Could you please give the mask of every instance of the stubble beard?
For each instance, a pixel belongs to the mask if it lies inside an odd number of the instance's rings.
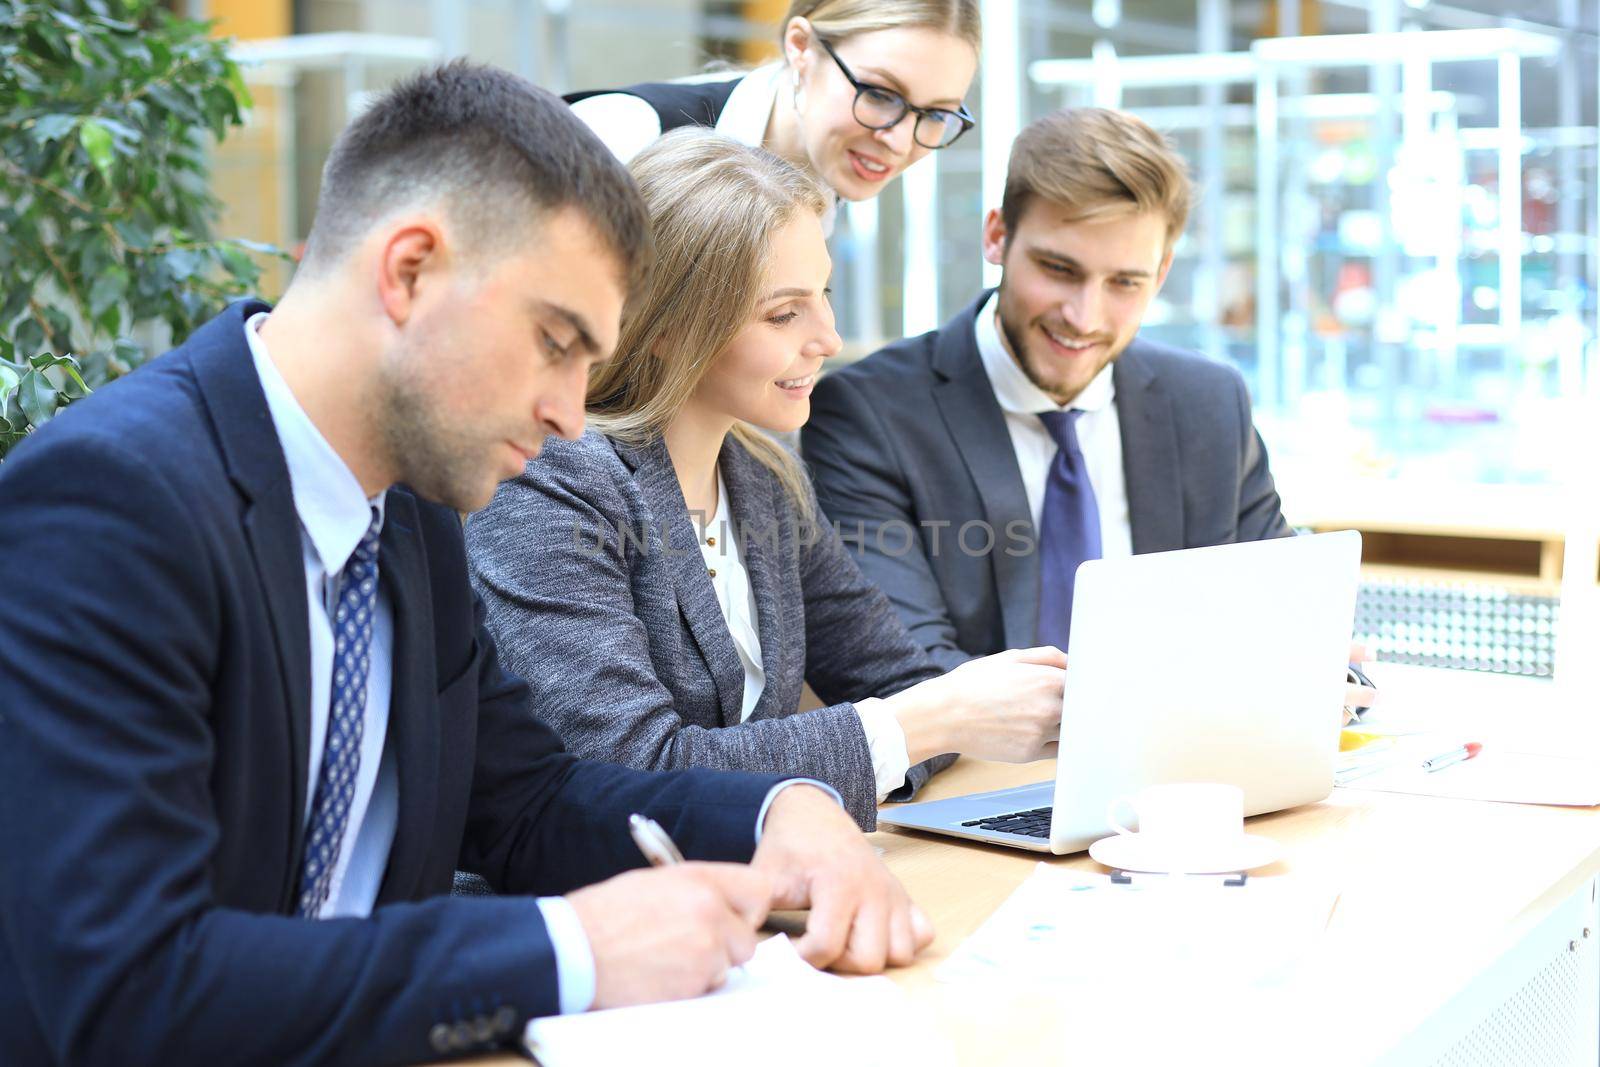
[[[1082,383],[1074,387],[1067,388],[1041,374],[1030,354],[1031,350],[1027,343],[1027,335],[1018,331],[1015,325],[1007,315],[1004,290],[1002,284],[997,316],[1000,333],[1004,338],[1013,360],[1029,381],[1058,404],[1063,406],[1072,402],[1104,368],[1117,360],[1125,349],[1127,344],[1109,350],[1108,355]]]
[[[488,503],[481,485],[485,482],[483,444],[445,421],[424,382],[388,367],[381,379],[374,418],[380,420],[379,435],[388,450],[397,479],[425,499],[465,512],[478,510]]]

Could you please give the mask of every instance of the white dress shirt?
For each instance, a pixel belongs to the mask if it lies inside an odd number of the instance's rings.
[[[788,68],[781,62],[771,62],[748,72],[721,72],[676,80],[682,85],[739,79],[713,129],[749,147],[761,147],[781,88],[788,83]],[[626,164],[663,134],[659,115],[644,99],[626,93],[612,92],[589,97],[571,105],[573,113],[588,125],[619,160]],[[828,203],[823,218],[824,235],[831,235],[837,211],[837,195],[827,188]]]
[[[310,699],[309,776],[301,825],[309,826],[328,726],[335,640],[331,622],[343,569],[369,527],[373,508],[383,515],[384,494],[368,498],[351,471],[309,419],[270,358],[257,332],[267,313],[257,313],[246,322],[246,337],[286,462],[299,524],[307,597],[310,644]],[[376,599],[363,731],[354,794],[321,918],[367,915],[375,902],[397,823],[398,785],[393,761],[385,752],[392,678],[393,607],[381,583]]]
[[[765,687],[765,674],[759,635],[757,609],[743,559],[742,547],[734,537],[725,484],[719,470],[717,478],[717,506],[711,521],[703,524],[698,521],[704,513],[693,513],[702,555],[722,613],[744,669],[745,677],[741,709],[741,722],[749,720]]]
[[[975,328],[978,352],[1005,418],[1023,482],[1035,531],[1039,530],[1049,469],[1059,448],[1038,414],[1042,412],[1078,409],[1084,412],[1076,421],[1076,431],[1099,512],[1103,558],[1117,558],[1132,555],[1131,531],[1119,416],[1114,402],[1113,365],[1107,365],[1068,406],[1059,405],[1029,379],[1004,345],[999,331],[997,293],[992,293],[976,317]]]
[[[309,774],[303,825],[309,825],[329,719],[334,640],[331,621],[343,569],[368,528],[373,507],[383,514],[384,494],[366,498],[352,472],[310,420],[271,359],[257,331],[268,316],[265,312],[252,316],[245,325],[246,338],[286,462],[299,524],[307,587],[311,680]],[[393,606],[381,582],[384,560],[379,552],[380,587],[376,600],[362,741],[355,788],[328,895],[318,918],[369,916],[380,890],[397,826],[398,782],[395,758],[385,744],[390,708],[393,654]],[[587,936],[571,904],[560,896],[537,899],[556,958],[560,1008],[563,1012],[586,1011],[595,997],[594,961]]]
[[[703,512],[691,512],[705,565],[725,621],[745,671],[740,722],[749,720],[765,687],[765,673],[759,634],[757,607],[730,512],[726,486],[719,469],[717,477],[717,506],[710,522],[702,523]],[[878,802],[903,784],[909,766],[908,747],[903,728],[880,699],[868,698],[855,703],[872,760]]]

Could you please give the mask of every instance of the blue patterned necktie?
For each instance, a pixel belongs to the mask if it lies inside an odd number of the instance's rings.
[[[316,918],[328,896],[332,877],[347,826],[359,766],[367,695],[377,587],[380,514],[373,508],[371,523],[342,572],[333,621],[335,639],[329,715],[325,741],[302,862],[298,912],[301,917]]]
[[[1037,643],[1067,650],[1074,583],[1078,565],[1087,560],[1101,558],[1102,546],[1098,507],[1076,434],[1076,421],[1083,413],[1082,409],[1040,412],[1039,417],[1059,448],[1049,467],[1040,526],[1041,581]]]

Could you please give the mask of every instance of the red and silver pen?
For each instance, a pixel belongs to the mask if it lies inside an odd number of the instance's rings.
[[[1469,742],[1458,748],[1429,759],[1422,764],[1424,770],[1431,773],[1475,757],[1480,753],[1483,747],[1481,743]]]

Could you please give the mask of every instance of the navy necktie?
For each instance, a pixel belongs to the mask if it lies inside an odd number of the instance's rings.
[[[378,578],[378,553],[381,518],[373,508],[371,524],[343,570],[333,621],[335,643],[329,717],[302,862],[298,915],[315,919],[326,900],[346,829],[360,764]]]
[[[1101,557],[1102,547],[1098,507],[1076,434],[1076,422],[1083,410],[1040,412],[1039,417],[1059,448],[1049,467],[1039,532],[1041,584],[1036,644],[1067,649],[1075,574],[1081,562]]]

